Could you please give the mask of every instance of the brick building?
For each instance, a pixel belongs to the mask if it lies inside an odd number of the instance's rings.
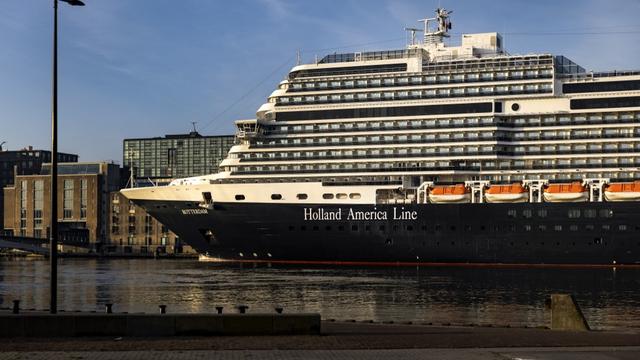
[[[121,252],[125,254],[163,253],[174,254],[195,254],[191,247],[185,244],[172,232],[148,214],[142,208],[135,205],[128,200],[119,192],[112,192],[110,195],[110,215],[109,232],[110,241],[105,251],[108,253],[116,253]]]
[[[61,240],[84,244],[91,251],[100,251],[108,239],[108,194],[119,189],[122,184],[120,175],[121,171],[118,165],[106,163],[60,163],[58,169],[58,221]],[[50,182],[50,164],[43,164],[41,172],[35,175],[15,175],[14,184],[4,188],[4,218],[5,228],[17,236],[44,238],[49,237],[51,203],[50,198],[51,189]]]
[[[3,191],[1,191],[5,186],[10,186],[14,184],[14,175],[32,175],[41,173],[42,163],[51,162],[51,152],[47,150],[42,150],[34,149],[30,146],[21,150],[13,151],[3,151],[0,145],[0,229],[1,231],[4,227],[3,220]],[[62,153],[58,153],[58,162],[78,162],[78,155]]]

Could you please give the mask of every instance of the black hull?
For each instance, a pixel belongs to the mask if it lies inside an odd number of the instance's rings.
[[[136,201],[140,205],[199,252],[218,259],[244,261],[300,262],[370,264],[506,264],[629,265],[640,265],[640,204],[632,202],[606,203],[435,204],[381,205],[375,207],[368,205],[353,206],[273,204],[217,204],[211,209],[200,208],[196,203],[182,202]]]

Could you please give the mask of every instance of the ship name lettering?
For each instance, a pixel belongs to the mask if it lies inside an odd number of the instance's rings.
[[[330,220],[342,220],[342,209],[332,210],[334,211],[328,211],[322,208],[315,210],[311,208],[304,208],[304,220],[307,221]]]
[[[350,208],[348,213],[347,220],[387,220],[387,211],[360,211],[354,210]]]
[[[395,206],[393,209],[393,219],[396,220],[416,220],[417,218],[417,211],[412,211],[406,210],[405,211],[403,206],[399,211]]]
[[[183,215],[204,215],[208,214],[208,210],[206,209],[182,209],[181,211]]]

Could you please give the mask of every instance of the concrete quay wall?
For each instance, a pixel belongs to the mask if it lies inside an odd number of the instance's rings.
[[[54,314],[26,314],[0,314],[0,337],[62,337],[107,336],[148,337],[157,336],[230,335],[319,335],[321,330],[321,319],[319,314]]]

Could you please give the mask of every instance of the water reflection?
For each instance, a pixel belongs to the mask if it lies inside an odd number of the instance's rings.
[[[183,260],[110,260],[62,259],[59,268],[59,307],[66,310],[102,310],[104,303],[115,303],[114,311],[155,312],[159,304],[166,304],[171,312],[212,312],[217,305],[229,309],[239,304],[250,305],[250,311],[273,311],[273,306],[282,306],[289,312],[308,311],[319,312],[326,318],[386,321],[421,321],[438,323],[479,324],[500,324],[540,326],[548,323],[548,314],[544,309],[544,299],[549,293],[562,292],[575,294],[592,326],[602,329],[640,327],[640,269],[512,269],[458,268],[305,268],[259,265],[225,265]],[[13,299],[20,299],[24,308],[45,309],[48,305],[48,262],[42,260],[14,259],[0,259],[0,306],[9,307]]]

